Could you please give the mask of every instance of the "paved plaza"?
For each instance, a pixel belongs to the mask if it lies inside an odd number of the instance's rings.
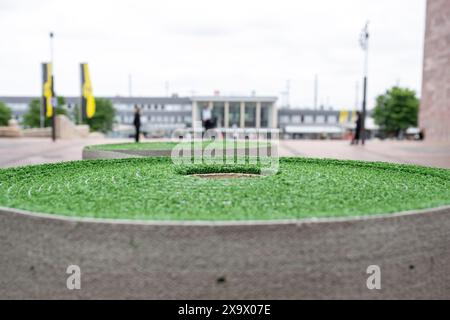
[[[281,156],[293,156],[377,161],[423,165],[428,166],[450,168],[450,143],[439,143],[412,141],[368,141],[365,146],[350,146],[348,141],[316,140],[281,140],[279,149]],[[20,166],[29,164],[50,163],[62,161],[80,160],[83,147],[87,145],[109,143],[131,142],[131,140],[117,139],[95,138],[64,140],[53,142],[49,139],[39,138],[0,138],[0,167],[7,167]]]

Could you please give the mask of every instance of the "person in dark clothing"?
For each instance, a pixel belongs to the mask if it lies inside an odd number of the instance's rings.
[[[362,116],[360,111],[357,111],[356,114],[357,114],[357,118],[355,124],[356,124],[355,133],[351,142],[351,145],[355,145],[354,144],[358,145],[361,138],[362,119]]]
[[[204,108],[202,112],[202,120],[204,129],[204,133],[208,132],[207,131],[216,127],[216,122],[215,118],[212,113],[212,109],[208,107],[206,108]]]
[[[139,142],[140,134],[140,128],[141,124],[140,117],[140,109],[137,104],[136,106],[135,104],[134,113],[134,119],[133,123],[135,127],[135,142],[137,143]]]

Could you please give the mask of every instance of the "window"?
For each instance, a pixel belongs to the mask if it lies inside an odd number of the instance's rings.
[[[293,115],[292,118],[292,123],[295,124],[299,124],[301,121],[301,116],[299,115]]]
[[[281,115],[283,116],[280,116],[280,123],[286,124],[289,123],[289,116],[285,115]]]
[[[335,116],[328,116],[327,118],[327,122],[331,124],[333,124],[337,123],[337,117]]]
[[[305,124],[309,124],[313,123],[313,116],[309,115],[305,115],[304,118],[304,122]]]
[[[321,124],[325,123],[325,116],[323,115],[317,115],[315,121],[316,123]]]

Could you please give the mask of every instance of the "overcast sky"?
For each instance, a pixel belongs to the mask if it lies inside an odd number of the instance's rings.
[[[55,89],[59,95],[78,95],[80,90],[79,77],[79,62],[89,62],[95,95],[128,95],[128,75],[132,74],[132,94],[138,96],[161,96],[166,94],[166,81],[170,92],[182,95],[209,95],[218,89],[222,95],[231,94],[249,95],[253,90],[258,95],[276,95],[284,102],[281,92],[285,91],[286,83],[290,79],[290,103],[294,106],[307,107],[313,104],[314,74],[319,76],[319,102],[339,108],[353,108],[356,98],[356,82],[361,81],[363,68],[363,55],[358,43],[359,34],[366,20],[370,20],[369,95],[369,107],[373,106],[375,96],[394,84],[410,87],[420,93],[425,17],[425,0],[278,0],[274,1],[226,0],[153,1],[43,0],[0,0],[0,95],[40,95],[41,77],[40,63],[50,59],[49,30],[54,32]]]

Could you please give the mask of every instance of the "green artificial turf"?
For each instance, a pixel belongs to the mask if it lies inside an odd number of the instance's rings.
[[[450,204],[450,170],[380,163],[294,158],[280,158],[280,173],[272,176],[251,178],[219,179],[209,179],[194,177],[190,173],[231,172],[258,173],[259,167],[254,165],[224,166],[215,165],[181,166],[173,165],[169,157],[81,161],[4,169],[0,170],[0,206],[73,216],[112,218],[169,220],[257,220],[320,217],[339,217],[376,214],[435,207]]]
[[[107,144],[97,145],[93,145],[85,147],[86,150],[100,150],[104,151],[127,150],[170,150],[174,148],[179,142],[169,142],[155,142],[133,143]],[[235,148],[258,147],[258,142],[250,140],[248,141],[242,140],[238,140],[233,144]],[[214,141],[208,140],[199,142],[198,145],[202,145],[203,149],[207,146],[221,147],[225,147],[225,140],[218,140]],[[268,145],[268,143],[259,141],[259,146]],[[182,142],[181,144],[189,145],[192,142]],[[193,146],[197,147],[197,143]],[[230,141],[226,142],[230,144]]]

